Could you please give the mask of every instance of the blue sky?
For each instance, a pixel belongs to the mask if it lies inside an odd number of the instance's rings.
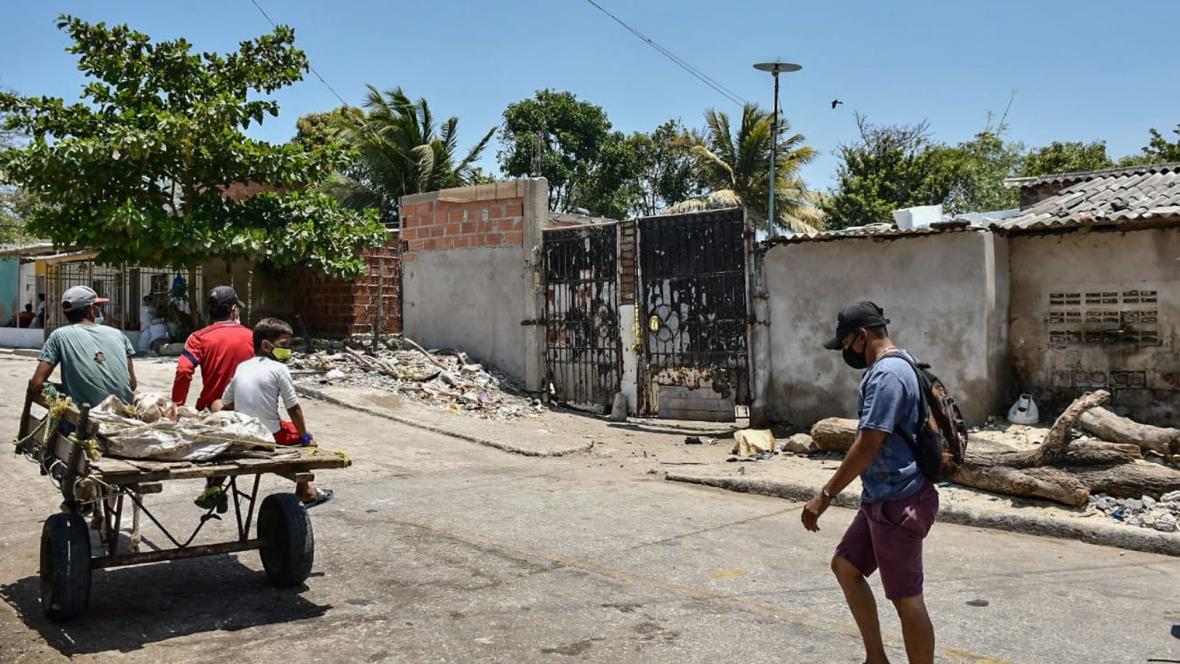
[[[599,0],[602,5],[746,99],[770,105],[771,78],[752,69],[751,63],[779,58],[804,64],[803,72],[783,77],[782,98],[785,115],[822,155],[803,172],[811,187],[828,188],[836,168],[835,147],[856,138],[854,110],[878,124],[928,121],[937,139],[953,143],[968,138],[986,124],[988,111],[1002,112],[1013,89],[1017,92],[1008,120],[1010,138],[1037,146],[1053,140],[1105,140],[1113,157],[1136,151],[1145,144],[1149,126],[1169,132],[1180,120],[1180,70],[1175,57],[1175,32],[1180,23],[1180,3],[1170,0],[1139,0],[1124,3],[1090,0],[891,1],[795,2],[784,0],[732,0],[722,3],[697,0]],[[458,115],[464,145],[498,123],[504,106],[546,87],[568,90],[605,108],[616,129],[647,131],[671,117],[697,127],[706,107],[736,112],[735,106],[581,0],[403,0],[395,3],[372,0],[258,0],[276,21],[295,27],[297,42],[328,81],[350,104],[360,103],[366,82],[383,88],[401,85],[413,96],[426,96],[437,116]],[[53,18],[63,11],[94,21],[125,22],[157,38],[187,37],[199,50],[232,51],[238,42],[270,29],[248,0],[207,0],[201,3],[117,0],[29,0],[7,4],[0,28],[0,85],[22,93],[77,99],[81,79]],[[301,83],[277,94],[283,113],[251,133],[272,141],[291,137],[297,116],[339,105],[330,92],[310,74]],[[485,166],[495,166],[495,146],[484,155]],[[829,108],[833,97],[846,101],[837,110]]]

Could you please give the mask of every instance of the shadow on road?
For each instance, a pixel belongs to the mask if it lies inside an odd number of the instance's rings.
[[[13,607],[27,626],[39,632],[49,645],[66,656],[113,651],[132,652],[152,643],[198,633],[222,630],[227,631],[321,617],[333,607],[316,605],[300,596],[306,587],[279,589],[269,584],[264,573],[251,569],[230,555],[94,571],[89,609],[77,619],[63,623],[53,623],[43,616],[39,603],[40,581],[36,575],[0,587],[0,598]]]

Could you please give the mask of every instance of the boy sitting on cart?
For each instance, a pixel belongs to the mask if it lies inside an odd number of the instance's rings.
[[[239,364],[220,402],[215,402],[212,409],[236,410],[257,418],[271,430],[278,445],[296,445],[315,446],[314,440],[307,428],[290,373],[286,365],[291,356],[292,328],[284,321],[274,318],[267,318],[258,322],[253,331],[254,357]],[[297,495],[308,508],[326,502],[334,496],[333,490],[314,487],[309,481],[299,481],[296,487]],[[292,421],[281,420],[279,412],[280,398]]]

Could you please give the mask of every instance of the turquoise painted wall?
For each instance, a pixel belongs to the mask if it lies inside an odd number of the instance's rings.
[[[5,325],[13,315],[20,310],[21,306],[19,302],[19,260],[12,258],[0,258],[0,325]]]

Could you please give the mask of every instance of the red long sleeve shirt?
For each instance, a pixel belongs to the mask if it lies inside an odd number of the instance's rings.
[[[197,410],[202,410],[221,397],[233,377],[238,365],[254,355],[252,330],[234,321],[220,321],[191,334],[186,342],[185,349],[179,359],[172,392],[172,401],[178,405],[185,404],[195,369],[200,366],[203,387],[196,404]]]

